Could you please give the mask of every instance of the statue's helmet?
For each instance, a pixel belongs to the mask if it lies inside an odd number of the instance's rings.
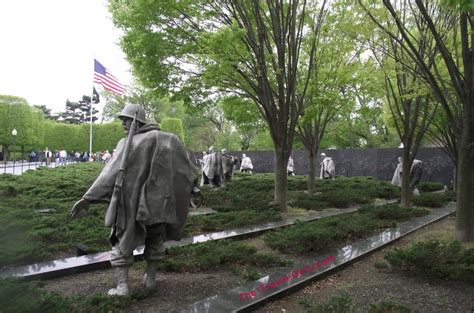
[[[128,117],[132,119],[134,118],[136,112],[137,114],[137,121],[144,123],[146,123],[146,115],[145,111],[141,106],[134,104],[130,104],[124,107],[124,108],[118,116],[119,118]]]

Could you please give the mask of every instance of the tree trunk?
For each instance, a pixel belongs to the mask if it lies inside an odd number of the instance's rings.
[[[403,156],[402,170],[402,174],[401,197],[400,206],[404,208],[408,208],[411,207],[411,201],[412,193],[410,189],[410,176],[411,162],[409,162],[409,157],[407,156]]]
[[[4,164],[6,164],[8,159],[9,152],[8,145],[3,145],[3,152]]]
[[[276,159],[276,167],[275,186],[274,201],[279,207],[280,211],[285,212],[287,211],[287,183],[288,179],[287,174],[287,167],[288,157],[284,157],[283,153],[278,153],[279,149],[275,149]]]
[[[456,239],[463,242],[474,242],[474,88],[472,88],[470,105],[464,105],[463,126],[458,152],[458,164],[456,189],[457,199],[456,232]]]
[[[458,173],[457,175],[458,171],[458,167],[457,165],[454,167],[453,174],[452,187],[454,192],[457,192],[457,181]]]
[[[312,194],[314,192],[315,186],[316,169],[315,164],[315,159],[316,153],[314,153],[311,149],[309,150],[308,151],[308,160],[309,164],[308,173],[308,194]]]

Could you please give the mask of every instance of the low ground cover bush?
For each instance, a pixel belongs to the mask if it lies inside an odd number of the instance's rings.
[[[373,233],[378,230],[385,228],[394,227],[399,222],[409,218],[427,214],[429,210],[414,208],[403,209],[397,205],[376,206],[367,206],[357,212],[326,218],[311,222],[298,223],[292,226],[279,230],[268,232],[264,237],[266,243],[272,248],[283,252],[296,253],[307,253],[315,251],[319,251],[342,242],[349,239],[360,238]]]
[[[305,312],[312,313],[346,313],[359,312],[360,308],[356,308],[350,296],[345,294],[334,296],[328,300],[325,304],[314,304],[310,301],[306,299],[299,302],[305,308]],[[408,313],[412,311],[410,309],[400,304],[389,301],[384,301],[374,304],[370,304],[369,308],[363,312],[372,313]]]
[[[390,264],[395,269],[411,273],[420,274],[425,276],[434,277],[442,279],[459,280],[474,283],[474,248],[464,249],[458,241],[444,242],[436,240],[418,242],[406,249],[396,250],[386,253],[384,257]]]
[[[185,228],[186,235],[194,235],[205,232],[219,231],[252,225],[261,224],[273,221],[281,220],[281,213],[272,209],[260,211],[246,209],[248,210],[238,211],[220,212],[219,214],[215,214],[204,216],[189,216]]]
[[[21,176],[0,175],[0,255],[0,266],[17,265],[49,260],[61,255],[74,255],[76,251],[75,245],[79,242],[85,244],[90,253],[111,249],[108,240],[109,229],[104,226],[104,217],[107,204],[94,204],[84,218],[69,220],[69,211],[72,206],[87,190],[99,174],[104,165],[97,163],[81,163],[57,168],[43,168],[28,172]],[[202,188],[205,206],[217,209],[219,213],[212,216],[204,216],[190,217],[186,227],[188,234],[195,234],[264,223],[281,219],[281,214],[272,203],[274,190],[274,174],[264,174],[244,175],[237,172],[233,181],[227,184],[225,188],[215,189]],[[375,197],[393,197],[393,186],[367,177],[344,178],[339,176],[336,180],[317,180],[316,195],[306,195],[306,176],[293,176],[288,179],[289,205],[297,208],[312,209],[322,209],[328,207],[341,207],[368,202]],[[37,213],[37,209],[52,209],[51,213]]]
[[[417,206],[424,207],[438,208],[443,206],[448,202],[453,200],[455,200],[451,198],[453,197],[443,193],[421,193],[420,195],[413,197],[412,202],[413,200],[413,205]]]
[[[444,189],[444,185],[442,183],[426,182],[421,182],[417,185],[417,189],[421,192],[429,192],[438,191]]]
[[[301,192],[295,193],[290,193],[290,199],[295,199],[290,202],[291,206],[311,210],[320,210],[328,207],[345,208],[356,205],[367,204],[371,202],[376,198],[392,199],[397,197],[399,193],[398,188],[386,182],[379,181],[370,177],[354,177],[352,178],[340,177],[335,180],[324,180],[318,181],[315,193],[309,194]]]
[[[292,264],[287,260],[285,260],[278,256],[257,253],[257,249],[239,242],[230,240],[223,240],[219,241],[213,241],[190,246],[172,248],[168,250],[166,255],[159,264],[161,270],[185,272],[197,272],[205,270],[214,269],[223,266],[232,264],[234,266],[256,266],[261,267],[284,266]]]
[[[92,163],[85,166],[78,164],[56,168],[43,168],[33,171],[29,171],[20,176],[0,175],[0,222],[2,226],[0,230],[0,266],[35,262],[50,259],[58,252],[66,252],[71,254],[75,253],[75,243],[80,240],[91,246],[91,251],[99,251],[108,246],[107,239],[108,230],[103,226],[103,216],[104,208],[93,206],[88,216],[73,222],[69,220],[68,213],[74,202],[81,198],[83,194],[95,179],[102,168],[101,164]],[[51,213],[38,213],[37,209],[51,209]]]

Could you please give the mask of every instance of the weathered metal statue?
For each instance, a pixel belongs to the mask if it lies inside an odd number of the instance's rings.
[[[233,156],[229,154],[228,154],[226,149],[222,149],[221,151],[222,167],[222,174],[223,178],[222,178],[225,183],[227,183],[231,181],[233,177],[234,171],[235,160]]]
[[[334,162],[331,157],[327,157],[325,153],[321,153],[322,162],[320,164],[320,179],[334,179],[335,175],[335,166]]]
[[[208,153],[205,159],[203,167],[203,172],[205,176],[208,180],[209,186],[211,188],[222,187],[223,183],[222,178],[223,169],[222,168],[222,159],[220,153],[216,153],[215,149],[212,145],[208,150]]]
[[[110,202],[105,217],[105,225],[111,227],[110,239],[112,244],[111,265],[115,267],[118,282],[116,288],[109,290],[109,295],[129,295],[128,271],[133,262],[133,250],[140,245],[145,245],[144,256],[148,266],[142,283],[148,288],[156,286],[155,276],[157,263],[164,253],[164,241],[168,239],[179,240],[189,209],[190,197],[196,177],[196,168],[190,159],[187,151],[176,135],[160,131],[158,125],[145,123],[145,111],[137,105],[127,105],[118,117],[122,120],[123,129],[129,136],[119,141],[116,151],[99,176],[80,201],[75,203],[70,212],[72,217],[76,217],[80,211],[88,209],[91,202]]]

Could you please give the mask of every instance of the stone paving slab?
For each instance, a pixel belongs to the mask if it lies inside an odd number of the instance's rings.
[[[289,267],[270,274],[260,279],[239,287],[197,302],[189,306],[173,311],[181,313],[202,312],[244,312],[251,311],[267,303],[303,287],[327,274],[347,265],[355,260],[363,257],[422,227],[434,222],[447,216],[456,210],[455,203],[450,203],[447,207],[440,209],[433,209],[430,214],[407,221],[394,228],[388,229],[378,234],[314,258],[293,267]]]

